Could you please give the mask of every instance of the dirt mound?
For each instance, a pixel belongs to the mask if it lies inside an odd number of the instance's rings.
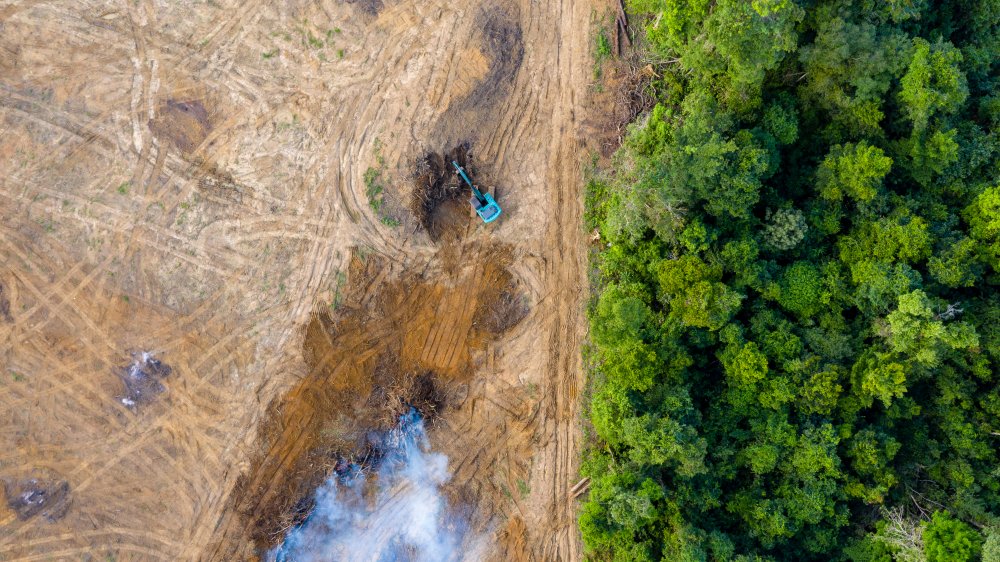
[[[418,161],[414,174],[415,182],[411,195],[410,209],[433,241],[442,245],[453,244],[465,238],[475,215],[471,208],[470,201],[473,193],[457,172],[452,162],[456,162],[462,167],[479,189],[485,193],[489,190],[477,181],[478,170],[474,167],[470,143],[464,142],[443,153],[429,153]]]
[[[212,129],[208,111],[200,100],[178,100],[168,99],[160,107],[156,118],[147,123],[151,132],[159,138],[170,142],[184,153],[191,153],[205,140]]]
[[[3,487],[7,505],[13,511],[22,522],[39,514],[51,523],[64,517],[70,505],[70,490],[68,482],[53,474],[44,476],[33,477],[22,479],[3,479]]]
[[[487,282],[487,286],[494,292],[487,300],[493,304],[488,307],[482,307],[478,309],[473,319],[473,324],[482,330],[496,336],[503,335],[527,317],[530,310],[526,296],[518,290],[516,283],[508,277],[505,285],[501,279],[493,283]]]

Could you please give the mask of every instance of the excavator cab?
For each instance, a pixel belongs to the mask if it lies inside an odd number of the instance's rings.
[[[454,160],[452,164],[466,184],[468,184],[472,192],[472,197],[469,199],[472,206],[484,223],[489,223],[494,221],[501,215],[502,210],[495,200],[490,194],[481,192],[472,182],[462,167]]]

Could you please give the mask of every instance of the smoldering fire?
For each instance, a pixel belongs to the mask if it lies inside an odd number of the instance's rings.
[[[402,416],[397,426],[382,436],[383,456],[374,477],[366,477],[363,471],[331,476],[316,492],[315,508],[305,522],[290,532],[283,543],[267,558],[275,562],[389,561],[456,562],[480,559],[477,538],[470,532],[468,522],[450,508],[441,488],[450,479],[447,456],[430,450],[423,420],[417,411],[412,409]]]

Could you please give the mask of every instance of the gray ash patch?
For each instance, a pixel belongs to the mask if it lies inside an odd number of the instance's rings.
[[[130,365],[120,368],[117,374],[124,384],[125,388],[124,395],[119,398],[123,405],[134,411],[140,406],[151,402],[166,389],[161,381],[171,374],[172,369],[147,352],[134,354],[134,360]]]
[[[383,0],[343,0],[343,2],[356,6],[361,11],[370,15],[376,15],[384,8],[384,4]]]
[[[10,313],[10,302],[7,296],[4,285],[0,283],[0,320],[5,321],[9,323],[13,321],[13,319]]]
[[[57,478],[48,478],[3,479],[3,487],[7,505],[14,512],[18,518],[23,521],[39,515],[48,521],[53,522],[64,517],[70,506],[70,489],[68,481]]]

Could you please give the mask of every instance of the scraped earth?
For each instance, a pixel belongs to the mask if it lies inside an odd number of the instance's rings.
[[[450,458],[452,500],[473,508],[475,528],[490,539],[495,560],[578,560],[581,556],[570,489],[576,482],[585,270],[581,173],[588,149],[581,126],[592,76],[591,19],[603,2],[480,0],[452,4],[430,0],[335,0],[237,3],[224,0],[48,3],[28,0],[0,3],[0,481],[0,560],[255,560],[309,511],[309,492],[342,462],[378,453],[365,437],[414,404],[429,418],[431,446]],[[458,149],[476,178],[505,209],[499,222],[482,226],[445,170]],[[441,181],[431,203],[421,190],[432,175]]]

